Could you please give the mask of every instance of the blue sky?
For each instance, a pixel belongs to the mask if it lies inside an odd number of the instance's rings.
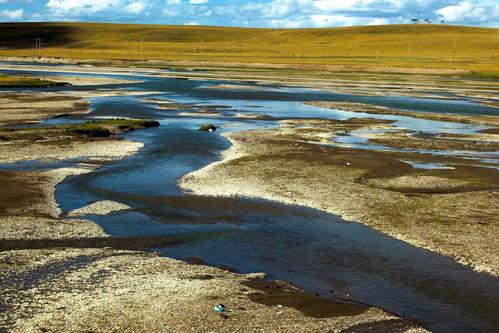
[[[407,23],[416,16],[419,9],[421,18],[439,22],[443,19],[446,23],[494,27],[499,27],[499,0],[470,0],[458,1],[436,0],[265,0],[95,0],[0,0],[0,22],[23,21],[70,21],[115,22],[171,24],[188,24],[287,28],[316,27],[324,27],[403,23]]]

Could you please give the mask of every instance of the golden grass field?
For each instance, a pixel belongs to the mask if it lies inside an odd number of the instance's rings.
[[[82,59],[154,60],[263,64],[320,65],[353,65],[383,67],[462,69],[485,74],[499,74],[499,29],[441,25],[395,25],[313,29],[268,29],[195,26],[176,26],[87,23],[2,23],[0,27],[0,56],[37,56]],[[38,53],[35,47],[35,38],[41,38],[42,48]]]

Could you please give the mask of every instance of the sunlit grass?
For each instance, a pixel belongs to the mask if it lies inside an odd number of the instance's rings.
[[[13,56],[44,56],[83,59],[104,59],[226,62],[258,64],[347,65],[452,69],[463,69],[481,73],[499,73],[499,36],[496,29],[439,25],[397,25],[318,29],[254,29],[211,27],[70,23],[50,23],[44,24],[23,24],[19,26],[4,24],[0,30],[2,40],[8,40],[0,51],[0,55]],[[34,38],[42,38],[42,52],[38,54],[34,48]],[[2,36],[2,31],[10,36]]]

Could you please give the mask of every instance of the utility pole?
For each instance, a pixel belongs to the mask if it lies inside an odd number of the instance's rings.
[[[409,61],[412,62],[412,41],[409,41]]]
[[[452,64],[452,58],[454,54],[455,56],[456,52],[456,38],[454,38],[453,44],[453,48],[452,48],[449,60],[449,64]]]
[[[41,55],[41,47],[42,39],[40,38],[36,38],[35,41],[35,52],[36,56],[40,57]]]

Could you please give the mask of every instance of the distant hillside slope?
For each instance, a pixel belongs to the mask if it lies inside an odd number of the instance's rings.
[[[100,59],[191,61],[204,61],[276,64],[329,64],[426,68],[450,68],[465,69],[485,73],[499,73],[499,34],[496,29],[440,25],[395,25],[316,29],[267,29],[185,26],[142,25],[87,23],[1,23],[0,28],[0,56],[41,56]],[[41,41],[41,51],[37,50],[35,41],[39,37]]]

